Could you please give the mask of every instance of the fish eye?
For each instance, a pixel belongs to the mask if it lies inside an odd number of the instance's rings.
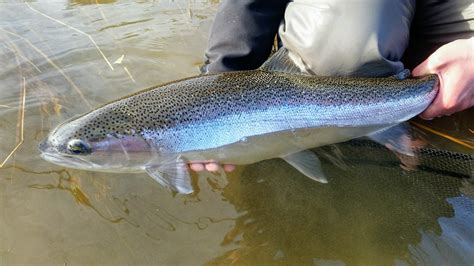
[[[90,147],[85,141],[78,139],[73,139],[69,141],[67,145],[67,149],[70,153],[75,154],[87,154],[91,152],[91,148]]]

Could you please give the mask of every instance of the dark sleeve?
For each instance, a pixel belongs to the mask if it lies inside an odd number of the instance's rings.
[[[285,8],[289,0],[225,0],[221,3],[215,18],[211,31],[206,54],[206,62],[202,69],[203,73],[254,69],[258,68],[268,57],[271,51],[275,36],[278,30],[278,26],[283,18]]]
[[[458,39],[466,39],[474,36],[474,5],[472,0],[417,0],[417,5],[414,20],[412,24],[409,45],[405,52],[403,61],[408,68],[412,69],[422,62],[439,48],[443,45]]]

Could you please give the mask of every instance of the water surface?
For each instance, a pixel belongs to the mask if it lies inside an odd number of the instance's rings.
[[[198,74],[217,1],[81,1],[0,2],[0,139],[0,160],[4,160],[19,143],[18,147],[0,171],[0,264],[97,264],[101,263],[154,264],[302,264],[324,265],[444,263],[455,264],[472,264],[474,260],[474,219],[473,150],[425,130],[417,130],[427,145],[420,158],[418,171],[401,167],[398,158],[383,148],[366,141],[352,142],[316,150],[323,159],[323,166],[330,182],[324,185],[309,180],[278,159],[240,168],[225,178],[210,174],[195,176],[200,192],[191,196],[174,195],[144,174],[107,174],[61,168],[43,161],[37,150],[38,143],[58,123],[114,99],[159,83]],[[435,131],[460,139],[469,145],[474,145],[473,110],[431,122],[417,121]]]

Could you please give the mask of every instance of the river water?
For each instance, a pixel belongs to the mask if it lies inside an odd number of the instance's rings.
[[[366,141],[354,142],[318,149],[330,182],[326,185],[312,182],[278,159],[242,167],[224,177],[212,174],[195,175],[199,191],[192,196],[174,195],[144,174],[108,174],[61,168],[41,160],[37,144],[60,122],[112,100],[153,85],[198,74],[213,17],[219,1],[133,1],[95,0],[57,1],[0,2],[0,163],[7,159],[0,171],[0,264],[167,264],[171,265],[222,264],[346,265],[389,264],[474,264],[474,204],[473,163],[474,125],[473,110],[429,122],[416,120],[418,131],[429,149],[422,153],[422,161],[417,170],[401,167],[398,158],[383,148]],[[462,140],[463,146],[432,131]]]

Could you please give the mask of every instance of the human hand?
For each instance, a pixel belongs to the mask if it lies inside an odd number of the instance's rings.
[[[207,171],[212,172],[216,172],[220,169],[222,168],[226,172],[231,172],[235,169],[235,165],[229,164],[227,164],[221,165],[215,162],[208,162],[204,163],[190,163],[189,165],[190,169],[196,172],[201,172],[206,170]]]
[[[473,38],[457,40],[443,45],[412,71],[412,76],[420,76],[430,74],[437,74],[439,78],[439,90],[437,96],[428,108],[424,112],[420,114],[421,118],[428,119],[445,115],[450,115],[454,113],[474,106],[474,36]]]

